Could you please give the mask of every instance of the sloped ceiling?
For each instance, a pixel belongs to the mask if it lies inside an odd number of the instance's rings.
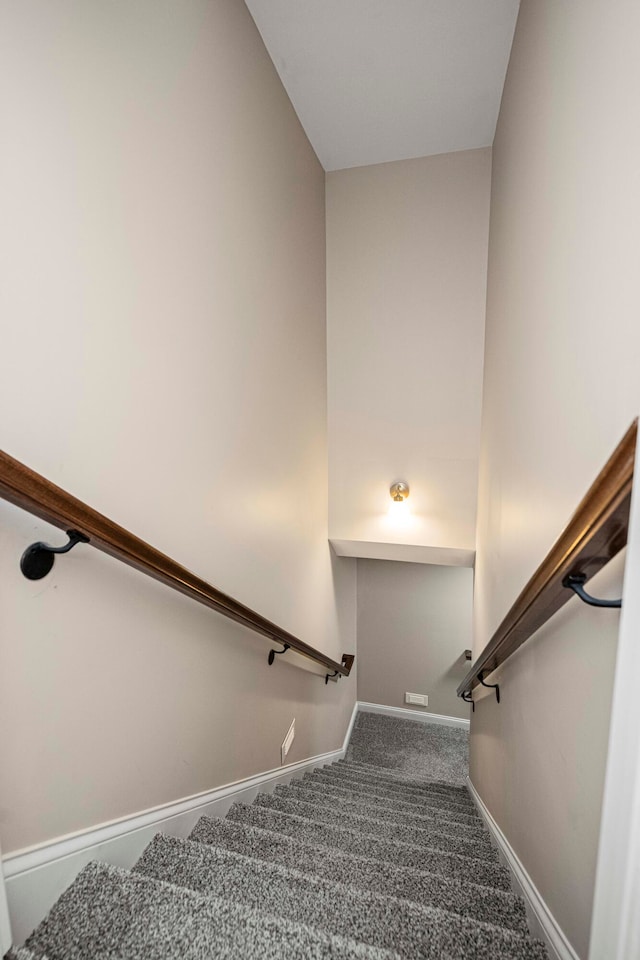
[[[308,137],[326,171],[487,146],[492,143],[520,0],[272,0],[245,0]]]

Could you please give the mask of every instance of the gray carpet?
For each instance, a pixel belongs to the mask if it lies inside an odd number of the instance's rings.
[[[12,949],[6,954],[7,960],[36,960],[35,955],[32,952],[25,948],[14,949]],[[47,960],[47,956],[41,955],[37,960]]]
[[[545,946],[528,935],[523,901],[511,892],[509,874],[501,864],[465,788],[459,785],[463,752],[457,738],[450,739],[444,727],[423,737],[425,723],[415,736],[385,717],[365,715],[346,760],[258,796],[253,805],[233,804],[225,819],[201,818],[187,840],[157,835],[131,871],[95,862],[83,870],[21,949],[8,953],[10,960],[193,960],[244,958],[248,960],[338,960],[547,960]],[[388,761],[402,754],[402,769],[371,762],[376,751]],[[429,751],[433,755],[435,776],[425,776]]]
[[[468,772],[468,734],[466,730],[439,724],[392,718],[379,714],[360,712],[357,717],[347,754],[347,761],[359,761],[418,779],[439,780],[453,784],[464,785]]]

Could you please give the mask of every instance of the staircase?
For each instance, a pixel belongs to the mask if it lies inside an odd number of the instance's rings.
[[[178,960],[243,957],[249,960],[311,960],[326,958],[465,960],[548,960],[544,944],[529,937],[522,899],[510,892],[510,875],[502,865],[465,787],[447,782],[412,778],[401,772],[352,759],[319,769],[269,794],[260,794],[252,805],[233,804],[225,819],[201,818],[187,840],[157,834],[131,871],[96,862],[87,865],[22,948],[8,953],[10,960]]]

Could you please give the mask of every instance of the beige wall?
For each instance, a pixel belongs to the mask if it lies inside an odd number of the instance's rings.
[[[471,646],[473,573],[471,569],[402,562],[359,559],[357,563],[358,594],[358,700],[413,709],[420,713],[431,713],[468,719],[469,707],[456,697],[456,689],[470,666],[464,658],[464,650]],[[405,703],[405,692],[428,694],[428,708],[413,708]]]
[[[327,541],[324,173],[310,148],[244,4],[229,0],[111,0],[12,0],[1,7],[3,147],[0,159],[2,271],[0,381],[0,444],[12,454],[200,574],[333,657],[355,650],[355,562],[332,559]],[[34,539],[64,542],[59,532],[0,501],[0,839],[5,853],[278,766],[280,745],[294,715],[297,735],[289,758],[294,761],[341,745],[355,696],[355,678],[331,685],[282,661],[267,667],[269,643],[86,547],[60,559],[48,579],[30,584],[18,573],[19,554]]]
[[[485,300],[491,153],[488,148],[333,172],[327,175],[327,254],[330,474],[330,535],[337,540],[392,542],[474,551]],[[398,525],[388,514],[390,483],[403,478],[411,484],[411,520]]]
[[[479,652],[544,556],[640,407],[640,333],[637,259],[640,246],[640,136],[633,122],[640,72],[636,43],[640,27],[640,7],[632,2],[522,0],[494,147],[475,605],[475,652]],[[587,951],[618,622],[616,611],[592,610],[573,600],[501,670],[502,704],[487,693],[472,718],[471,777],[581,958]],[[612,596],[621,590],[621,557],[594,581],[593,591]]]

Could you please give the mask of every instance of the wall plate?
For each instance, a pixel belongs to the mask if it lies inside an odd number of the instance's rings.
[[[282,744],[281,749],[281,763],[285,764],[285,759],[290,749],[295,737],[295,718],[294,718]]]
[[[428,704],[428,696],[424,695],[406,692],[405,695],[405,703],[413,705],[424,706],[426,707]]]

